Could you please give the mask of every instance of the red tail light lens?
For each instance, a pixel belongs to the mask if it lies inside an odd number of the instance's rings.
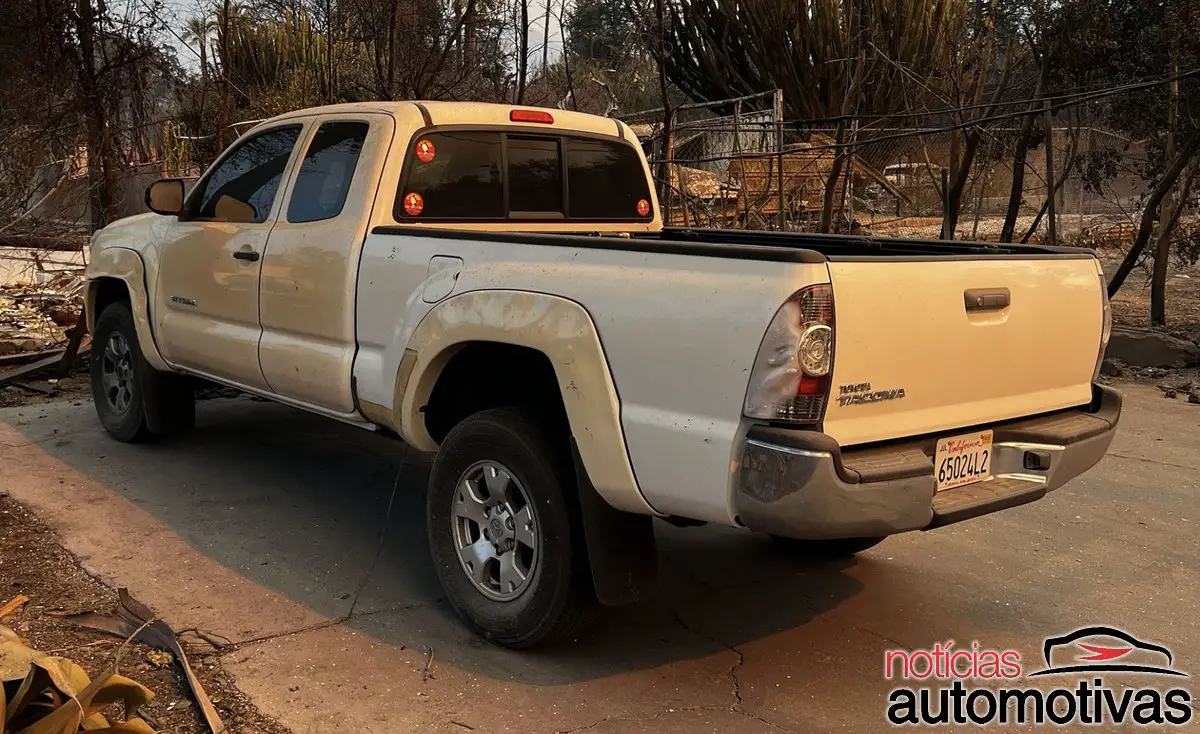
[[[512,110],[510,113],[510,121],[515,122],[521,122],[547,124],[554,124],[553,116],[549,112],[538,110]]]
[[[830,391],[834,343],[833,291],[830,284],[819,284],[798,291],[779,309],[768,328],[761,345],[752,370],[744,407],[745,416],[769,420],[814,423],[821,421]]]

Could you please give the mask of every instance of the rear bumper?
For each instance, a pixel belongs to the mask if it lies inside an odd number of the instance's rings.
[[[880,536],[945,525],[1035,500],[1092,467],[1104,456],[1112,440],[1120,416],[1121,396],[1116,390],[1096,384],[1090,406],[976,428],[994,429],[992,480],[935,493],[932,455],[939,435],[844,451],[829,436],[816,432],[756,426],[749,430],[736,471],[732,502],[740,523],[753,530],[804,539]],[[974,429],[969,426],[949,433],[965,433]]]

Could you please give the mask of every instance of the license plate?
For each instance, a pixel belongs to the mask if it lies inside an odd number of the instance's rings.
[[[991,476],[990,465],[992,454],[993,431],[986,431],[956,436],[939,440],[936,446],[934,466],[937,492],[947,489],[986,480]]]

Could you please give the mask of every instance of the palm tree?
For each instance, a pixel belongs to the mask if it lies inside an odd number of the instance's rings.
[[[202,84],[207,87],[208,77],[208,42],[216,26],[215,20],[210,16],[200,16],[188,19],[184,28],[183,38],[184,42],[198,47],[198,53],[200,58],[201,68]]]

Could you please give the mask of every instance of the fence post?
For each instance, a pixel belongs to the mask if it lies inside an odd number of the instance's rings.
[[[660,176],[662,191],[660,205],[665,226],[671,226],[671,216],[672,189],[670,179],[673,163],[673,152],[677,122],[677,110],[671,109],[668,119],[668,126],[664,133],[664,153]]]
[[[783,232],[786,227],[786,222],[784,188],[784,148],[783,125],[783,93],[781,89],[776,89],[774,95],[774,104],[776,135],[777,159],[777,181],[778,229]]]
[[[741,156],[740,133],[741,109],[742,103],[739,99],[734,106],[734,142],[733,147],[734,159],[731,163],[736,162],[740,169],[740,182],[737,197],[734,201],[734,213],[732,219],[733,226],[737,227],[740,223],[749,222],[749,207],[748,200],[745,194],[745,161]],[[725,226],[729,226],[729,218],[723,211],[722,218],[725,222]],[[745,210],[744,220],[739,209],[739,202]]]

